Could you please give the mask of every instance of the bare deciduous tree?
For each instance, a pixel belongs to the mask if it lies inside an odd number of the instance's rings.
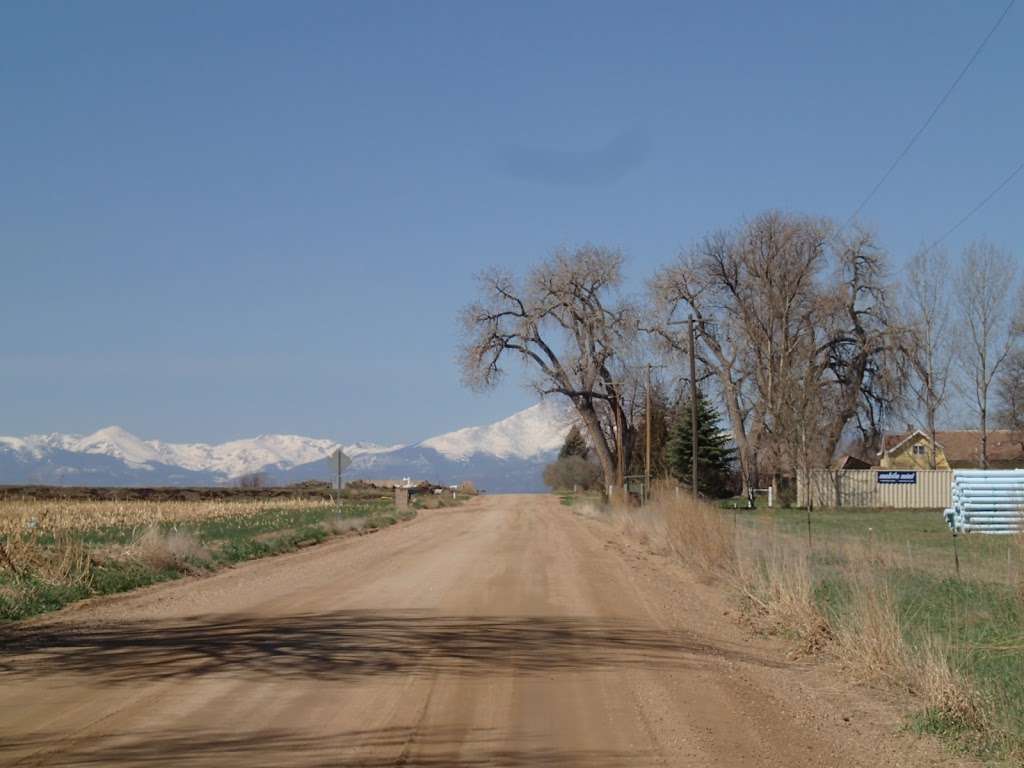
[[[938,414],[945,405],[953,356],[951,337],[949,280],[951,275],[946,251],[925,248],[918,251],[908,263],[904,292],[907,332],[905,339],[904,350],[911,374],[908,385],[920,409],[931,444],[929,463],[931,469],[937,469],[936,425]]]
[[[1001,427],[1012,432],[1016,441],[1024,448],[1024,349],[1016,348],[1007,358],[996,379],[996,420]],[[1019,325],[1015,332],[1020,332]]]
[[[905,378],[898,342],[904,331],[892,316],[887,285],[887,258],[872,232],[858,228],[848,235],[837,234],[831,241],[835,270],[819,322],[823,331],[819,337],[827,358],[824,396],[832,411],[825,438],[826,458],[831,458],[849,425],[855,424],[865,444],[879,445],[883,423],[903,397]]]
[[[634,306],[616,294],[621,282],[622,255],[618,251],[587,245],[572,252],[560,250],[534,268],[522,283],[505,271],[493,270],[480,275],[482,298],[463,309],[461,319],[465,337],[460,356],[464,382],[478,391],[494,386],[501,377],[507,354],[520,358],[535,374],[534,385],[541,396],[560,395],[569,398],[588,433],[588,440],[602,468],[606,486],[623,484],[622,457],[627,456],[634,431],[630,417],[634,399],[630,393],[637,388],[626,361],[635,351],[638,312]]]
[[[651,283],[655,313],[652,329],[666,348],[684,352],[675,326],[689,313],[699,320],[699,360],[715,377],[729,417],[746,487],[755,482],[761,463],[773,472],[828,460],[851,423],[878,430],[879,413],[899,395],[899,381],[884,360],[892,345],[892,327],[885,284],[885,256],[870,233],[858,230],[846,238],[836,237],[830,221],[769,211],[735,231],[715,234],[680,256],[676,263],[661,271]]]
[[[957,297],[959,328],[958,358],[969,394],[977,415],[980,434],[979,461],[983,468],[988,468],[989,400],[994,381],[1013,349],[1014,340],[1012,312],[1009,301],[1016,271],[1012,255],[988,242],[980,241],[969,244],[964,253],[958,274]]]

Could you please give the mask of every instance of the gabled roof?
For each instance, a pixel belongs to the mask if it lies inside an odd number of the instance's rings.
[[[917,438],[922,438],[930,443],[929,435],[919,429],[909,433],[897,434],[888,434],[884,436],[882,450],[882,454],[891,453],[901,448],[906,444]],[[944,433],[936,432],[936,447],[943,450],[943,446],[939,439],[939,435]]]
[[[952,464],[977,462],[980,450],[980,430],[948,430],[936,432],[936,446],[942,450],[948,462]],[[990,461],[1024,462],[1024,435],[1010,430],[993,430],[988,433],[988,452]],[[919,436],[927,441],[929,437],[921,429],[908,433],[886,435],[883,441],[883,454],[892,453]]]

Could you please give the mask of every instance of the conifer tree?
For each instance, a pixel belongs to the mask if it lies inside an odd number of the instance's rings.
[[[559,459],[563,459],[571,456],[578,456],[584,459],[588,458],[589,449],[585,440],[578,426],[574,424],[568,433],[559,454]]]
[[[729,477],[735,457],[735,450],[729,446],[729,435],[721,429],[721,416],[709,400],[698,391],[697,406],[698,455],[698,489],[701,494],[712,497],[721,497],[727,493]],[[667,450],[667,459],[670,471],[677,480],[686,485],[691,485],[692,460],[691,411],[689,402],[685,402],[680,408],[671,429]]]

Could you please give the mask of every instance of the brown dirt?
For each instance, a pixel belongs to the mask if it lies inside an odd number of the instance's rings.
[[[89,604],[10,629],[0,639],[0,765],[378,766],[786,766],[954,766],[931,742],[901,734],[895,708],[843,683],[826,668],[785,661],[783,645],[743,634],[717,591],[694,580],[683,569],[620,540],[603,523],[578,517],[550,496],[485,497],[459,508],[434,511],[370,537],[344,538],[308,550],[245,565],[204,579],[191,579]]]

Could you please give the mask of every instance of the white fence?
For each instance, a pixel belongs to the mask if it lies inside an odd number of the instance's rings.
[[[951,507],[953,470],[908,470],[892,469],[840,470],[816,469],[797,476],[798,505],[820,508],[851,507],[934,508]]]

